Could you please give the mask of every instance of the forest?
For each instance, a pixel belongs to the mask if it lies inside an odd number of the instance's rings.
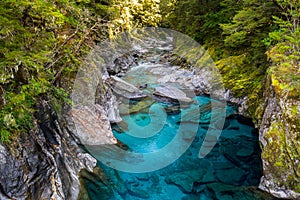
[[[20,136],[24,134],[31,134],[31,130],[36,128],[37,103],[42,100],[49,101],[57,113],[61,112],[64,104],[72,104],[69,97],[77,71],[92,48],[105,39],[113,39],[116,35],[140,27],[160,27],[172,29],[188,35],[204,47],[209,53],[215,62],[222,75],[225,88],[230,90],[233,96],[237,98],[246,98],[248,107],[247,114],[258,126],[262,123],[267,105],[265,97],[271,94],[269,86],[273,88],[280,108],[280,114],[273,116],[266,134],[272,141],[263,153],[263,157],[273,163],[276,170],[283,173],[289,170],[293,171],[281,184],[300,192],[299,175],[300,105],[300,2],[296,0],[73,0],[69,1],[65,0],[2,0],[0,6],[0,142],[8,146],[18,145]]]

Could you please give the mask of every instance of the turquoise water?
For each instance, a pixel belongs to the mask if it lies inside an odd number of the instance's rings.
[[[226,124],[219,138],[217,143],[212,150],[205,158],[199,159],[198,154],[200,148],[203,143],[209,125],[207,121],[201,122],[201,117],[197,125],[197,132],[190,146],[181,157],[169,165],[161,169],[155,171],[144,173],[128,173],[116,170],[100,162],[97,163],[103,169],[109,179],[105,184],[103,181],[93,182],[85,180],[88,187],[88,193],[92,199],[124,199],[128,200],[145,199],[156,200],[198,199],[272,199],[256,189],[262,175],[262,165],[260,155],[260,150],[257,131],[250,120],[236,114],[235,106],[227,106],[226,113],[227,113]],[[166,117],[163,126],[155,135],[145,138],[140,138],[130,135],[130,133],[138,130],[130,129],[126,132],[114,131],[114,134],[117,139],[128,146],[128,151],[143,153],[158,151],[166,145],[171,142],[178,132],[182,115],[186,110],[181,108],[181,112],[160,117]],[[149,124],[157,122],[150,120],[159,120],[159,118],[151,118],[150,114],[146,112],[122,116],[123,120],[128,123],[130,128],[130,123],[137,125],[145,131],[150,128]],[[195,98],[199,106],[209,103],[210,99],[204,96],[200,96]],[[159,102],[152,104],[162,107],[167,105]],[[195,123],[190,123],[190,126],[195,126]],[[162,161],[156,159],[153,163]]]
[[[175,103],[162,102],[152,96],[155,87],[160,84],[159,79],[166,75],[173,73],[172,69],[167,69],[172,65],[165,59],[158,57],[140,60],[138,65],[130,69],[122,79],[138,87],[147,83],[148,87],[142,90],[149,95],[150,99],[144,101],[150,101],[149,107],[129,115],[123,114],[122,119],[128,124],[128,129],[113,125],[114,136],[122,143],[123,152],[119,153],[120,146],[109,146],[91,148],[94,152],[89,152],[98,159],[98,166],[104,170],[92,178],[85,177],[84,180],[89,198],[93,200],[136,200],[140,199],[159,200],[258,200],[275,199],[257,189],[262,175],[261,149],[259,144],[258,133],[251,120],[237,114],[236,107],[226,105],[226,118],[224,123],[214,123],[224,116],[218,100],[213,100],[207,96],[190,96],[194,101],[190,106],[179,106]],[[212,150],[203,158],[199,158],[199,150],[203,147]],[[187,90],[178,83],[167,83],[185,91]],[[119,167],[123,161],[128,162],[123,167],[127,172],[121,171]],[[133,106],[139,102],[137,102],[124,102]],[[121,160],[121,162],[115,162],[111,157]],[[211,109],[210,105],[215,105],[216,109]],[[190,76],[190,72],[182,76]],[[165,67],[165,71],[160,70]],[[212,133],[207,135],[208,131]]]

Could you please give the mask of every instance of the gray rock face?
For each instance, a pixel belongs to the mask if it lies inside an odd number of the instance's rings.
[[[112,94],[105,105],[105,108],[107,115],[108,118],[111,123],[118,123],[122,121],[122,117],[121,119],[119,112],[118,103],[116,97],[113,95]]]
[[[116,58],[113,62],[113,65],[109,65],[107,68],[108,72],[111,74],[125,73],[129,68],[131,66],[135,64],[135,60],[133,56],[129,54],[125,54],[121,56]]]
[[[297,193],[294,186],[299,185],[299,171],[300,167],[299,162],[299,150],[300,142],[298,137],[300,128],[299,126],[300,118],[300,102],[295,99],[290,99],[277,93],[273,87],[271,81],[271,77],[268,77],[264,93],[264,103],[261,105],[262,117],[258,123],[260,140],[263,145],[262,156],[263,161],[264,175],[261,180],[259,188],[268,192],[277,197],[292,199],[299,199],[300,197],[299,188]],[[292,112],[293,108],[297,108],[297,112]]]
[[[133,85],[128,83],[125,81],[115,76],[111,76],[110,79],[107,80],[107,82],[115,93],[120,96],[124,97],[128,99],[141,99],[147,97],[147,95]]]
[[[0,199],[53,199],[60,200],[65,199],[76,200],[80,189],[80,183],[78,177],[79,171],[84,168],[91,172],[97,161],[88,154],[84,153],[77,145],[66,127],[59,123],[53,111],[50,107],[47,102],[41,102],[39,117],[40,121],[36,123],[35,128],[28,134],[21,134],[19,147],[12,148],[10,152],[7,147],[0,144],[0,156],[1,160],[0,171]]]
[[[176,100],[180,102],[187,103],[191,103],[193,100],[191,98],[187,97],[185,93],[179,89],[175,87],[168,85],[164,85],[166,86],[159,86],[155,88],[154,95],[168,98],[174,100]]]
[[[104,83],[99,83],[101,84],[97,87],[96,98],[95,103],[100,105],[103,106],[107,114],[107,116],[110,122],[113,123],[117,123],[122,121],[122,119],[120,116],[119,111],[119,107],[116,96],[113,93],[110,87]]]
[[[78,108],[74,108],[70,111],[70,115],[71,115],[75,124],[73,124],[69,127],[77,138],[78,138],[81,144],[86,145],[91,145],[112,144],[116,144],[117,142],[113,135],[109,120],[105,111],[103,107],[98,104],[93,105],[95,106],[90,107],[86,106]]]

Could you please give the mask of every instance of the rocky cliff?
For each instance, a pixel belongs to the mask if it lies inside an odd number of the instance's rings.
[[[66,126],[64,120],[58,117],[47,101],[41,100],[38,108],[39,112],[36,117],[35,126],[28,134],[23,134],[19,140],[7,147],[0,143],[0,158],[1,162],[0,169],[0,200],[13,199],[35,199],[44,200],[53,199],[58,200],[63,199],[76,200],[80,190],[80,182],[78,174],[83,168],[91,172],[96,165],[96,160],[88,154],[83,152],[79,147],[74,138]]]
[[[291,199],[300,199],[300,181],[300,167],[299,163],[300,143],[300,101],[285,94],[275,85],[270,75],[266,80],[263,99],[264,101],[257,113],[260,117],[258,124],[260,132],[260,140],[263,146],[262,156],[264,169],[264,175],[261,180],[260,188],[269,192],[276,196]]]

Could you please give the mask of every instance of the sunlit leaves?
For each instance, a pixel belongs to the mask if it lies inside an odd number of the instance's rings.
[[[37,102],[46,96],[54,104],[54,108],[58,108],[63,106],[57,104],[70,103],[66,90],[71,90],[72,79],[76,75],[76,71],[84,59],[84,57],[95,44],[111,35],[140,26],[157,26],[160,19],[159,0],[128,0],[124,1],[118,0],[111,1],[107,0],[95,1],[97,0],[34,0],[36,1],[27,0],[22,1],[14,0],[0,1],[0,96],[0,140],[6,142],[22,132],[28,132],[32,125]]]
[[[56,1],[40,0],[32,1],[26,0],[22,1],[10,0],[0,1],[0,82],[1,96],[0,109],[0,140],[7,143],[11,138],[16,136],[22,132],[27,132],[32,126],[36,103],[42,94],[46,94],[51,96],[55,87],[51,83],[61,63],[57,57],[63,58],[63,49],[61,44],[66,44],[66,38],[60,39],[62,35],[69,35],[73,33],[72,26],[76,25],[81,18],[85,13],[71,2],[67,1]],[[63,96],[54,95],[58,99]]]
[[[298,1],[276,0],[277,4],[281,7],[282,11],[282,17],[275,16],[274,21],[279,27],[279,29],[272,32],[269,35],[268,43],[271,47],[267,54],[274,66],[271,68],[273,75],[273,84],[277,84],[277,92],[284,95],[288,92],[288,96],[299,98],[300,90],[300,39],[300,2]]]
[[[148,26],[157,26],[161,19],[159,4],[159,0],[113,0],[112,6],[114,9],[111,23],[109,24],[110,32],[110,37],[112,37],[120,32],[127,31],[137,27]]]

